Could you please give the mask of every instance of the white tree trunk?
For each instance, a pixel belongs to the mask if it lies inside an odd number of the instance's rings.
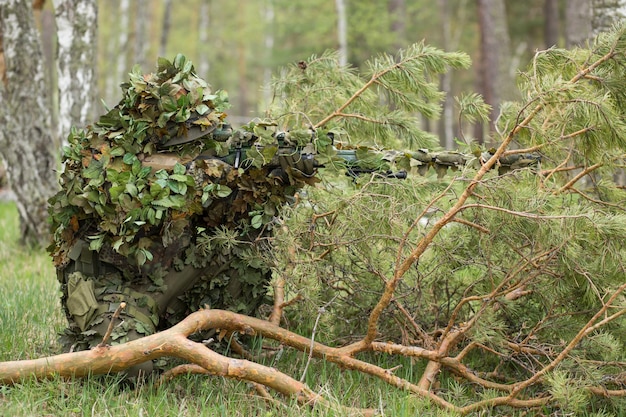
[[[347,31],[347,19],[346,4],[345,0],[335,0],[337,15],[337,25],[338,35],[339,49],[338,47],[339,55],[339,63],[342,65],[346,65],[348,61],[348,54]]]
[[[127,68],[126,53],[128,46],[129,9],[129,0],[121,0],[119,12],[119,27],[118,40],[117,63],[117,76],[118,82],[121,82],[126,79]]]
[[[266,58],[266,65],[264,65],[263,84],[264,82],[263,99],[263,106],[267,107],[272,99],[270,85],[272,74],[272,70],[269,65],[273,53],[274,45],[274,26],[275,16],[273,0],[267,0],[266,2],[264,15],[265,21],[265,37],[264,42]]]
[[[54,4],[56,12],[58,46],[57,53],[57,72],[59,96],[59,113],[58,134],[64,143],[72,125],[83,128],[94,119],[94,93],[96,89],[96,76],[95,72],[97,31],[97,0],[55,0]]]
[[[48,89],[46,85],[40,41],[34,22],[30,2],[15,0],[0,0],[0,24],[6,69],[6,84],[0,85],[0,151],[7,164],[7,175],[15,196],[20,219],[21,235],[23,243],[49,244],[49,233],[47,219],[47,199],[57,191],[57,183],[54,171],[56,167],[56,148],[51,131],[47,95]]]
[[[200,14],[199,19],[198,38],[199,42],[198,50],[199,62],[197,70],[200,76],[208,79],[208,75],[210,67],[209,57],[207,52],[210,48],[208,47],[209,39],[209,27],[211,23],[210,14],[210,4],[211,0],[202,0],[199,11]]]
[[[569,0],[566,4],[565,15],[566,19],[566,46],[571,47],[577,45],[581,45],[593,36],[599,33],[610,29],[615,24],[626,19],[626,0]]]

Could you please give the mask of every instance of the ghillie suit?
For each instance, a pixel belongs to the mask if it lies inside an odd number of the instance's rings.
[[[62,292],[62,301],[69,324],[63,339],[67,348],[75,350],[87,349],[101,343],[115,312],[121,311],[111,334],[111,343],[121,343],[151,334],[178,322],[191,312],[203,307],[226,309],[252,316],[265,299],[272,272],[257,251],[269,250],[268,240],[279,208],[292,199],[299,188],[316,182],[317,166],[340,164],[351,176],[374,171],[390,177],[403,177],[406,173],[394,169],[414,170],[420,173],[433,166],[440,174],[481,158],[450,152],[380,152],[369,149],[341,149],[338,139],[342,132],[307,129],[279,134],[272,123],[252,123],[234,132],[225,121],[226,95],[223,91],[212,92],[208,84],[195,75],[191,63],[179,54],[173,63],[160,58],[156,74],[142,75],[137,67],[131,74],[130,82],[122,85],[123,97],[119,104],[85,130],[72,130],[63,157],[64,169],[60,179],[62,190],[49,201],[54,242],[49,249],[57,269]],[[503,161],[500,167],[528,166],[537,163],[536,156],[520,155],[513,161]]]
[[[204,81],[195,76],[190,62],[179,55],[173,63],[161,59],[156,73],[143,76],[135,69],[129,83],[123,85],[123,99],[94,125],[83,131],[73,130],[69,136],[69,146],[64,149],[64,170],[60,179],[62,190],[49,201],[55,242],[49,248],[57,269],[62,292],[62,301],[69,323],[64,340],[69,349],[87,349],[101,342],[113,314],[122,302],[127,303],[111,336],[113,343],[121,343],[156,331],[179,321],[192,311],[201,307],[224,308],[251,315],[264,299],[270,275],[268,267],[259,262],[255,252],[263,249],[264,239],[271,231],[273,214],[300,188],[312,181],[313,166],[287,156],[273,164],[227,163],[230,148],[240,148],[254,137],[251,132],[232,135],[223,121],[227,98],[224,92],[213,93]]]

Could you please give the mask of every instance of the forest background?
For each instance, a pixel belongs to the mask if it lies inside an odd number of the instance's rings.
[[[119,87],[134,64],[139,64],[145,73],[153,71],[158,56],[170,58],[181,52],[194,62],[199,75],[211,83],[214,89],[228,90],[231,98],[230,121],[235,124],[243,124],[255,117],[261,116],[271,98],[268,89],[262,88],[281,67],[330,50],[338,50],[343,61],[358,68],[370,57],[383,53],[394,53],[399,49],[423,40],[428,44],[449,51],[461,50],[469,54],[474,64],[469,70],[455,71],[441,75],[441,88],[448,93],[440,121],[424,121],[424,129],[437,133],[444,148],[454,148],[454,137],[458,135],[453,98],[464,91],[477,91],[496,112],[501,101],[516,99],[515,77],[519,67],[525,65],[536,51],[552,47],[569,47],[583,42],[596,32],[607,28],[619,18],[619,2],[591,0],[531,0],[523,2],[500,0],[445,0],[431,1],[409,0],[381,0],[364,2],[344,0],[268,0],[237,2],[218,2],[213,0],[147,1],[111,0],[98,2],[96,75],[97,83],[91,120],[104,111],[101,100],[109,106],[115,105],[120,95]],[[52,3],[46,2],[39,19],[50,85],[54,85],[56,33]],[[488,131],[477,125],[473,133],[480,141],[488,136]],[[51,94],[51,108],[56,109],[56,94]]]

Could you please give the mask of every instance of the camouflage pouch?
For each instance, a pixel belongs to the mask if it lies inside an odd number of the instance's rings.
[[[94,284],[92,280],[87,280],[81,272],[74,272],[69,275],[67,282],[67,288],[68,294],[66,304],[68,312],[82,331],[85,331],[98,309],[98,303],[95,296],[94,289]]]

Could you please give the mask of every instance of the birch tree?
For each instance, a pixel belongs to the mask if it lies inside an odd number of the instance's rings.
[[[606,32],[613,26],[626,18],[626,0],[571,0],[567,2],[565,11],[566,17],[566,45],[569,47],[576,45],[581,45],[587,40],[601,32]]]
[[[125,76],[127,69],[126,52],[128,45],[129,8],[129,0],[121,0],[119,11],[119,26],[118,39],[117,62],[117,79],[121,81],[126,78]]]
[[[209,27],[211,23],[211,0],[202,0],[200,6],[199,12],[198,35],[198,54],[199,58],[198,69],[199,74],[204,77],[208,75],[210,64],[208,53],[209,49],[208,45],[209,41]]]
[[[348,60],[347,28],[347,21],[346,4],[345,0],[335,0],[337,16],[337,25],[338,41],[339,61],[341,65],[346,65]]]
[[[42,51],[29,2],[14,0],[1,0],[0,5],[0,31],[2,35],[6,80],[0,89],[0,152],[6,163],[8,180],[15,193],[20,222],[21,236],[24,243],[48,244],[49,239],[47,217],[47,200],[57,189],[56,177],[53,173],[56,165],[55,156],[55,147],[50,121]]]
[[[570,0],[567,4],[565,11],[566,28],[565,35],[567,48],[577,45],[581,45],[584,41],[588,39],[592,31],[591,21],[592,23],[592,9],[591,0]]]
[[[95,61],[96,61],[97,4],[96,0],[54,0],[58,37],[57,65],[59,96],[59,112],[58,135],[64,141],[72,126],[84,127],[94,118],[94,94],[96,87]]]

